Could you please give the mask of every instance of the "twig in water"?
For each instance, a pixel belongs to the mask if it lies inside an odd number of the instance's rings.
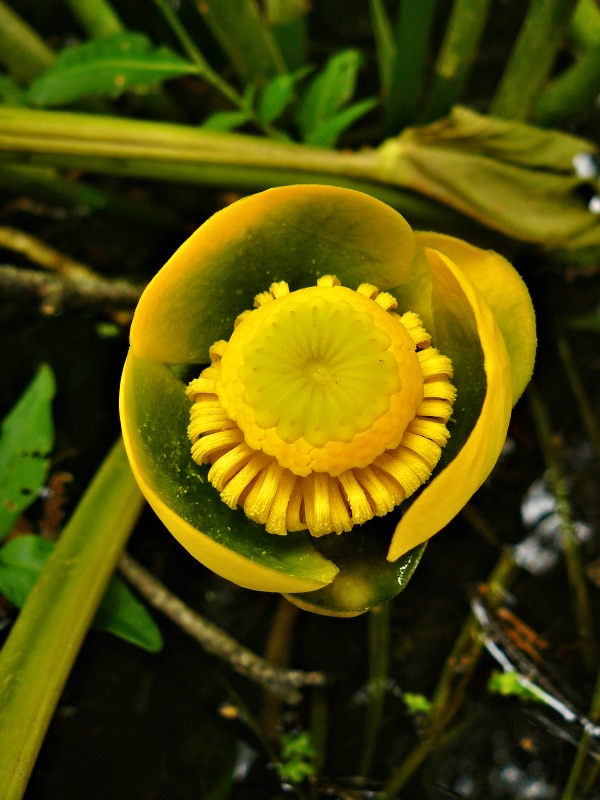
[[[291,670],[273,665],[240,644],[232,637],[191,609],[172,593],[143,567],[127,554],[123,554],[119,562],[119,569],[126,578],[145,598],[149,603],[162,612],[199,643],[208,652],[226,661],[237,671],[283,699],[290,704],[298,704],[303,697],[298,690],[302,687],[309,686],[317,687],[325,685],[326,677],[323,673],[312,671]]]
[[[109,310],[133,310],[142,292],[142,287],[134,285],[122,279],[108,279],[92,274],[49,274],[37,270],[23,269],[8,265],[0,265],[0,292],[5,299],[19,300],[33,298],[40,300],[40,310],[43,314],[51,316],[61,311],[63,307],[103,308]]]

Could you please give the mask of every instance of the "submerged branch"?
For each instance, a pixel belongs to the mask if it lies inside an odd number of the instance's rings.
[[[171,592],[143,567],[125,553],[119,561],[119,569],[127,579],[145,598],[149,603],[167,616],[201,645],[207,652],[228,662],[234,670],[247,677],[291,704],[297,704],[302,698],[298,689],[307,686],[319,687],[325,684],[326,678],[323,673],[312,671],[291,670],[273,665],[240,644],[231,636],[195,612]]]
[[[0,293],[4,299],[19,300],[35,298],[39,300],[41,313],[50,316],[57,314],[64,308],[82,307],[114,311],[133,310],[143,289],[122,279],[108,279],[94,275],[86,276],[82,275],[72,276],[61,274],[50,274],[31,269],[24,269],[9,265],[0,265]]]

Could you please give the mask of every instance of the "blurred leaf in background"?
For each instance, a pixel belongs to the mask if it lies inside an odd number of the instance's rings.
[[[53,372],[48,365],[42,365],[16,404],[2,422],[0,445],[0,485],[2,493],[0,507],[0,539],[5,538],[12,530],[18,518],[36,499],[47,478],[50,466],[49,455],[54,443],[54,429],[51,410],[51,403],[56,390]]]

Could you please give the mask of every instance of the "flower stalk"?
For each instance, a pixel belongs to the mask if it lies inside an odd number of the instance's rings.
[[[0,157],[18,162],[126,176],[254,189],[296,183],[333,184],[367,193],[404,212],[415,223],[481,238],[481,230],[474,227],[473,222],[516,238],[555,248],[600,246],[600,232],[595,219],[576,193],[582,182],[571,167],[574,155],[595,150],[589,142],[562,133],[546,131],[521,123],[485,117],[456,106],[449,118],[424,127],[405,129],[401,135],[387,140],[376,148],[352,152],[334,151],[240,134],[223,134],[189,126],[91,115],[6,107],[0,110]]]

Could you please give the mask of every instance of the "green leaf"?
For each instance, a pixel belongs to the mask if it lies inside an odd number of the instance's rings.
[[[252,83],[263,84],[276,74],[284,71],[285,67],[282,56],[268,24],[256,0],[204,0],[197,5],[200,14],[227,55],[233,67],[245,84]]]
[[[297,83],[311,71],[308,66],[293,73],[288,73],[278,76],[269,82],[262,92],[259,101],[257,111],[259,117],[262,122],[267,123],[272,122],[280,116],[292,100]]]
[[[325,147],[333,147],[341,134],[358,120],[372,109],[378,104],[378,99],[372,98],[355,103],[314,128],[306,138],[305,142],[311,145]]]
[[[162,637],[153,619],[144,607],[119,578],[113,577],[110,582],[94,619],[93,627],[110,632],[127,641],[151,652],[158,652],[162,646]],[[47,540],[35,535],[25,535],[13,539],[0,550],[0,592],[18,608],[22,608],[25,602],[54,548],[54,542]]]
[[[51,413],[51,401],[55,393],[55,380],[50,366],[42,365],[17,403],[3,421],[0,436],[0,484],[2,491],[0,506],[0,540],[10,533],[17,519],[36,498],[38,491],[44,485],[49,469],[48,454],[53,447],[54,434]]]
[[[431,702],[424,694],[405,692],[402,695],[402,699],[407,709],[408,713],[412,715],[427,714],[431,708]]]
[[[370,7],[371,25],[375,42],[380,82],[383,93],[387,94],[390,88],[392,71],[394,65],[395,51],[395,46],[392,28],[383,0],[370,0]]]
[[[229,111],[215,112],[204,121],[201,127],[206,130],[210,130],[224,132],[230,131],[244,124],[252,119],[252,114],[247,111],[240,110],[238,111]]]
[[[113,97],[130,88],[154,84],[164,80],[198,72],[198,68],[166,47],[153,48],[152,43],[145,35],[138,33],[124,33],[105,39],[91,41],[65,50],[59,54],[53,66],[33,82],[26,97],[31,104],[44,107],[68,104],[91,94]]]
[[[93,627],[109,632],[131,643],[151,652],[159,652],[162,648],[163,642],[160,630],[143,604],[138,600],[121,579],[115,576],[110,581],[105,594],[94,618]]]
[[[321,71],[311,82],[301,100],[296,116],[296,121],[303,139],[309,137],[313,130],[330,118],[350,102],[355,92],[357,76],[363,61],[361,53],[355,49],[347,49],[332,56]]]
[[[543,696],[536,693],[535,686],[524,685],[523,676],[516,672],[494,672],[490,677],[487,685],[490,692],[506,696],[515,696],[522,700],[530,700],[538,702],[544,702]]]

